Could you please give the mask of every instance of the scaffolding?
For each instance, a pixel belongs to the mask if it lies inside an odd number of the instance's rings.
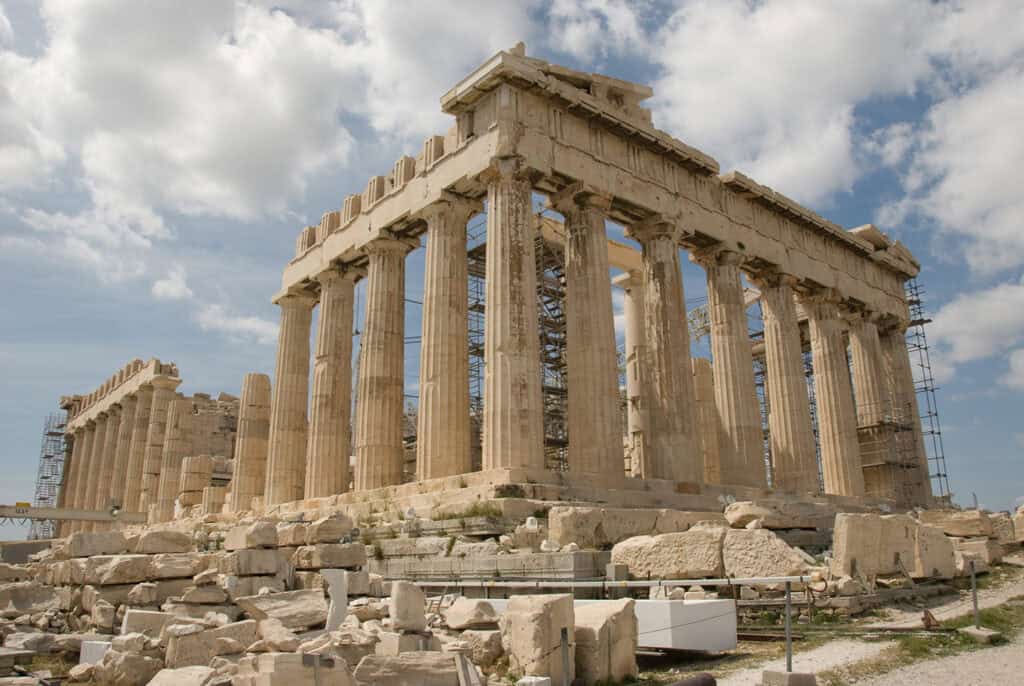
[[[63,477],[65,457],[65,442],[64,431],[66,424],[66,413],[54,413],[47,416],[44,425],[35,489],[33,506],[39,508],[55,508],[59,505],[58,500]],[[29,526],[28,540],[50,539],[57,535],[56,522],[52,520],[33,520]]]

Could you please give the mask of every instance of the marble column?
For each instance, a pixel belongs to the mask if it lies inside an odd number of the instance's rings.
[[[139,498],[138,512],[147,513],[157,500],[160,473],[167,420],[167,414],[170,403],[175,397],[175,390],[181,381],[163,377],[157,377],[152,380],[153,392],[143,465],[143,473]]]
[[[307,439],[307,420],[309,385],[310,341],[312,310],[316,300],[307,294],[290,294],[280,298],[281,315],[275,375],[271,405],[268,451],[264,492],[265,506],[301,500],[304,494]]]
[[[877,324],[870,313],[858,310],[847,313],[846,317],[849,333],[850,353],[861,459],[866,495],[900,500],[905,498],[904,470],[897,464],[902,457],[897,442],[897,433],[893,424],[891,400]]]
[[[96,428],[96,422],[90,421],[83,430],[81,452],[79,456],[79,467],[75,478],[74,489],[71,502],[74,509],[88,509],[88,484],[92,466],[92,450],[95,442]],[[71,522],[69,533],[82,531],[84,522]]]
[[[165,522],[174,519],[175,509],[175,501],[178,496],[182,461],[192,453],[192,421],[193,401],[188,398],[175,398],[170,402],[166,417],[166,431],[164,439],[156,500],[149,513],[149,523]]]
[[[485,318],[485,364],[482,453],[483,469],[526,469],[541,470],[545,468],[543,414],[537,302],[537,285],[534,218],[531,208],[532,181],[521,172],[517,158],[496,159],[488,175]]]
[[[102,412],[97,415],[96,422],[96,433],[93,440],[87,478],[85,499],[83,503],[83,509],[97,510],[104,490],[102,482],[103,465],[108,444],[107,436],[117,428],[111,426],[110,412]],[[82,522],[80,530],[88,532],[97,530],[97,522]]]
[[[70,509],[76,509],[74,501],[76,483],[81,471],[82,452],[84,440],[84,429],[79,429],[71,433],[71,453],[70,460],[66,460],[63,473],[61,496],[59,507]],[[64,521],[59,523],[59,536],[68,536],[74,529],[72,521]]]
[[[753,360],[740,267],[744,256],[732,251],[715,249],[693,256],[706,270],[710,327],[710,340],[715,377],[714,390],[721,424],[720,449],[720,476],[722,484],[761,487],[767,486],[762,425],[753,372]]]
[[[568,464],[571,472],[592,473],[622,478],[624,474],[618,371],[605,222],[611,199],[590,193],[576,183],[550,199],[550,204],[565,217],[566,333],[568,440]]]
[[[125,484],[123,500],[123,509],[127,512],[142,512],[140,501],[144,469],[147,436],[150,423],[154,390],[152,385],[145,384],[137,392],[137,400],[132,425],[132,431],[125,477]]]
[[[864,483],[860,457],[855,413],[844,332],[844,324],[839,311],[837,298],[828,293],[800,297],[800,301],[808,317],[810,333],[824,486],[826,494],[857,496],[864,496]]]
[[[645,462],[642,466],[642,478],[670,479],[678,482],[699,483],[703,476],[702,454],[696,436],[695,398],[690,357],[690,344],[678,245],[679,228],[673,223],[656,218],[628,228],[630,235],[642,244],[645,338],[647,349],[647,392],[649,424]]]
[[[361,340],[356,413],[356,490],[366,490],[401,484],[404,459],[403,425],[404,375],[404,326],[405,258],[411,247],[407,242],[389,239],[378,239],[365,246],[369,257],[366,294],[366,314]]]
[[[459,198],[450,198],[426,208],[423,214],[427,227],[420,361],[417,430],[417,475],[420,480],[464,474],[472,470],[470,446],[471,434],[469,397],[467,221],[483,209],[480,203]]]
[[[112,476],[110,482],[110,499],[112,503],[117,503],[122,510],[126,510],[125,505],[126,483],[129,477],[128,470],[128,464],[138,402],[138,398],[134,395],[129,395],[122,398],[121,403],[121,416],[116,441],[116,445],[112,467]]]
[[[911,443],[903,449],[913,454],[917,466],[911,479],[912,504],[920,506],[931,506],[933,496],[930,478],[930,467],[921,424],[921,416],[909,353],[906,342],[906,322],[900,322],[886,329],[879,337],[895,420],[911,426],[910,436],[901,439]]]
[[[756,281],[762,293],[761,299],[767,375],[766,388],[768,394],[770,439],[773,469],[773,487],[777,490],[796,493],[815,493],[819,491],[817,458],[799,328],[793,289],[797,279],[783,274],[762,274]]]
[[[243,380],[239,411],[237,435],[231,487],[231,511],[253,510],[252,498],[262,498],[264,494],[268,448],[271,395],[271,387],[269,375],[248,372]]]
[[[705,483],[717,485],[721,484],[720,450],[719,443],[722,432],[720,419],[715,397],[714,384],[714,373],[710,359],[696,357],[691,359],[695,397],[695,407],[697,434],[703,460],[703,478]]]
[[[621,274],[613,281],[624,291],[624,302],[625,335],[624,348],[627,406],[627,447],[630,458],[630,474],[635,477],[641,477],[643,472],[642,466],[645,462],[647,427],[648,422],[646,402],[644,397],[646,385],[645,378],[647,362],[644,334],[644,322],[642,278],[639,271]]]
[[[304,494],[305,498],[316,498],[347,492],[349,485],[349,460],[351,453],[351,414],[352,382],[351,378],[353,323],[354,289],[357,272],[330,269],[317,277],[321,287],[313,379]]]

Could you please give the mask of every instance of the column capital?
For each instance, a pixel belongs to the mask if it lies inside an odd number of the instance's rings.
[[[844,302],[837,290],[829,288],[816,288],[806,291],[800,291],[796,292],[797,301],[803,308],[809,318],[822,319],[841,319],[839,308]]]
[[[765,289],[785,286],[791,289],[795,289],[800,282],[799,278],[791,274],[779,270],[773,267],[761,268],[746,272],[750,281],[763,290]]]
[[[485,183],[489,183],[503,179],[528,181],[532,184],[543,175],[538,171],[525,165],[525,158],[519,156],[511,156],[507,157],[495,157],[491,158],[489,166],[478,175],[479,180]]]
[[[428,226],[434,225],[440,217],[447,215],[455,218],[453,224],[465,224],[474,215],[483,212],[485,206],[481,200],[460,195],[447,191],[443,191],[439,199],[422,209],[419,214],[422,219],[427,222]]]
[[[747,256],[722,244],[718,244],[690,252],[689,257],[690,261],[706,268],[719,265],[732,266],[741,266],[747,260]]]
[[[311,293],[305,292],[289,292],[275,302],[284,309],[312,309],[317,301],[316,296]]]
[[[419,246],[419,241],[414,239],[391,237],[380,237],[367,242],[364,247],[364,251],[369,255],[387,253],[399,253],[404,255]]]
[[[334,264],[329,267],[315,276],[315,280],[320,284],[321,288],[342,280],[349,280],[354,283],[366,275],[366,269],[363,267],[358,267],[354,265]]]
[[[162,376],[154,377],[150,383],[154,389],[165,389],[172,390],[176,389],[181,382],[180,379]]]
[[[643,286],[643,278],[641,270],[630,270],[616,276],[611,280],[613,285],[623,289],[628,290]]]
[[[677,244],[682,237],[691,233],[683,228],[678,217],[671,217],[657,213],[626,227],[626,235],[643,244],[656,239],[667,238]]]
[[[560,191],[548,196],[547,205],[564,215],[578,209],[593,209],[607,213],[611,206],[613,196],[598,190],[592,186],[583,182],[576,182],[567,186]]]

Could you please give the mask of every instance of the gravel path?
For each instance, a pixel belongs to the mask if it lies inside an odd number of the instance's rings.
[[[1006,645],[914,664],[866,680],[853,682],[859,686],[945,686],[949,684],[960,686],[995,686],[1019,684],[1024,680],[1024,638],[1017,638]]]
[[[818,672],[832,669],[877,657],[881,653],[894,643],[888,642],[864,642],[844,639],[833,641],[827,644],[807,651],[795,653],[793,657],[793,672]],[[742,670],[718,679],[719,686],[760,686],[762,682],[762,670],[785,671],[785,657],[766,662],[756,668]]]

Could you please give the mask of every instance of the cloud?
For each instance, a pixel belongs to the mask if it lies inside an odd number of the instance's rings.
[[[612,54],[641,53],[646,45],[645,34],[639,13],[644,10],[643,3],[630,4],[622,0],[554,0],[548,11],[548,42],[552,49],[571,55],[581,60],[589,61]]]
[[[210,304],[201,307],[197,312],[196,317],[197,322],[203,331],[222,333],[234,340],[245,341],[251,340],[264,345],[272,345],[277,343],[278,328],[275,323],[253,316],[241,316],[230,313],[225,306],[218,304]]]
[[[13,29],[9,20],[6,15],[3,5],[0,3],[0,47],[13,43],[14,37]]]
[[[187,286],[187,274],[184,266],[177,264],[172,267],[167,276],[154,282],[151,289],[151,293],[155,298],[165,300],[175,300],[188,299],[193,296],[193,291]]]
[[[1024,347],[1011,352],[1009,356],[1009,369],[1007,374],[1002,378],[1001,382],[1006,386],[1015,390],[1024,390]]]

